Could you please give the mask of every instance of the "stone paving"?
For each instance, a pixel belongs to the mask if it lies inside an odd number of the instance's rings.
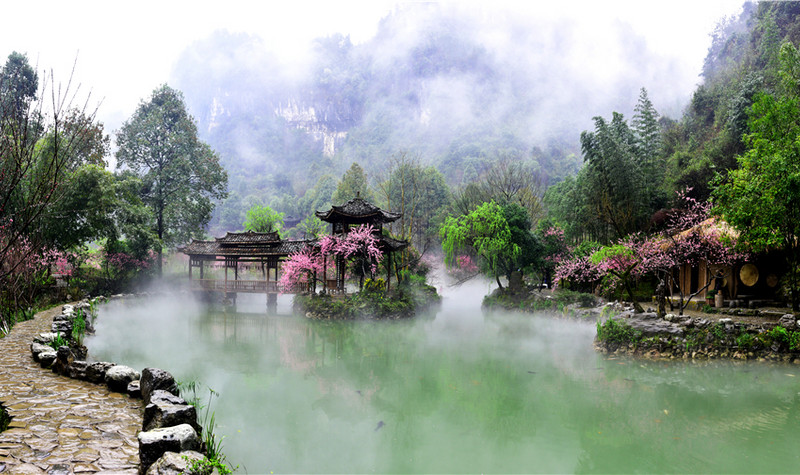
[[[142,426],[142,402],[122,394],[109,391],[107,387],[64,377],[42,368],[31,357],[30,344],[34,336],[49,331],[53,316],[61,312],[58,307],[38,314],[33,320],[16,324],[9,335],[0,339],[0,401],[6,408],[12,419],[8,430],[0,433],[0,473],[43,473],[58,474],[103,472],[108,473],[137,473],[139,463],[137,433]]]

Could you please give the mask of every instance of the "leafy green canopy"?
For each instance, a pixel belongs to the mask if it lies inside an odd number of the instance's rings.
[[[330,200],[336,205],[341,205],[358,196],[368,201],[372,201],[375,199],[369,189],[366,175],[363,169],[359,164],[354,162],[343,176]]]
[[[139,192],[143,202],[151,208],[155,217],[154,231],[162,245],[172,246],[202,235],[211,215],[215,200],[226,197],[227,175],[219,163],[219,156],[205,143],[197,138],[197,128],[192,117],[187,113],[182,94],[165,84],[154,91],[150,99],[141,103],[131,118],[124,123],[117,137],[118,150],[116,154],[119,165],[133,170],[142,179],[142,186]],[[161,262],[159,249],[159,267]]]
[[[255,205],[247,213],[247,217],[244,223],[245,230],[250,231],[263,233],[276,232],[280,233],[284,225],[283,221],[284,213],[277,212],[268,206],[263,206]]]
[[[455,217],[447,217],[440,228],[440,235],[445,256],[445,263],[449,266],[454,265],[458,252],[465,250],[472,252],[481,257],[487,273],[495,278],[499,288],[503,288],[499,278],[502,274],[508,277],[515,271],[521,271],[532,262],[536,254],[536,241],[530,230],[531,224],[526,209],[516,203],[500,204],[492,201],[482,204],[469,213]]]
[[[741,230],[741,240],[758,252],[782,248],[786,256],[788,271],[787,278],[794,311],[800,306],[800,212],[800,53],[791,43],[785,43],[780,52],[781,67],[780,72],[783,82],[783,92],[779,95],[759,94],[751,109],[749,127],[751,133],[745,136],[747,151],[737,159],[741,168],[730,172],[727,181],[720,183],[714,194],[719,209],[730,223]]]

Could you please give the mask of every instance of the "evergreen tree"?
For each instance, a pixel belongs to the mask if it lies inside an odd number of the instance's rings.
[[[588,194],[595,213],[610,229],[615,237],[620,238],[640,229],[645,213],[643,175],[637,156],[638,146],[635,136],[620,113],[614,112],[610,123],[601,117],[595,117],[595,132],[584,131],[581,135],[581,143],[587,170],[587,187],[583,192]]]
[[[116,156],[120,166],[129,168],[141,177],[143,185],[140,191],[142,199],[152,210],[155,217],[155,233],[159,239],[157,272],[161,275],[161,265],[162,245],[171,246],[184,242],[191,237],[201,237],[214,206],[213,201],[226,197],[227,175],[219,163],[219,157],[209,146],[198,139],[196,126],[192,117],[187,113],[182,94],[166,85],[155,90],[149,100],[140,104],[132,117],[124,123],[117,137],[118,150]]]
[[[649,98],[646,89],[642,87],[632,120],[632,126],[637,142],[637,155],[643,183],[643,191],[650,214],[665,205],[666,201],[663,185],[666,163],[662,150],[661,128],[659,124],[659,115]]]
[[[346,171],[338,185],[331,199],[334,205],[341,205],[358,196],[368,201],[374,201],[374,197],[368,187],[367,177],[362,167],[357,163],[353,162],[350,168]]]

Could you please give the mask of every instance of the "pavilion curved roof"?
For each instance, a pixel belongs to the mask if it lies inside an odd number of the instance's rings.
[[[400,218],[403,214],[386,211],[359,197],[355,197],[345,204],[338,206],[334,206],[329,210],[324,212],[318,211],[315,213],[318,218],[329,223],[366,224],[380,223],[380,224],[393,222]]]
[[[238,237],[231,238],[238,244],[234,245],[225,245],[224,238],[217,238],[213,241],[195,240],[178,250],[191,256],[211,258],[222,257],[252,258],[269,257],[286,257],[303,249],[314,242],[313,240],[289,240],[267,241],[250,236],[254,241],[237,241]],[[245,234],[243,233],[228,233],[232,234]]]
[[[400,240],[387,236],[381,236],[379,243],[379,246],[384,253],[390,253],[400,251],[408,247],[409,246],[409,242],[405,240]]]
[[[247,231],[245,232],[227,232],[225,236],[220,238],[215,238],[216,241],[225,244],[250,244],[273,243],[281,242],[278,232],[261,233],[259,232]]]

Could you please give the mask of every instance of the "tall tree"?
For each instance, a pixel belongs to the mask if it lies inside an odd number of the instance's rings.
[[[388,210],[401,213],[401,218],[389,226],[392,232],[404,239],[413,239],[417,247],[424,250],[429,242],[435,235],[436,225],[432,226],[449,200],[449,192],[441,173],[433,167],[424,167],[420,165],[419,160],[403,152],[392,157],[383,179],[379,180],[376,188],[383,206]]]
[[[362,167],[358,163],[353,162],[350,168],[346,171],[338,185],[331,199],[334,205],[338,205],[343,204],[357,196],[369,201],[373,201],[373,196],[369,189],[366,175]]]
[[[595,132],[582,132],[580,139],[588,172],[588,189],[583,191],[591,195],[590,201],[593,205],[595,213],[610,227],[617,238],[623,237],[639,229],[644,219],[642,172],[636,157],[637,145],[636,137],[620,113],[614,112],[612,120],[608,122],[601,117],[595,117]]]
[[[27,56],[14,51],[9,56],[0,73],[0,115],[10,115],[16,122],[21,122],[28,113],[30,105],[35,101],[38,87],[38,75],[28,62]]]
[[[790,291],[793,310],[800,310],[800,52],[790,43],[785,43],[781,48],[780,55],[783,90],[779,96],[760,94],[752,106],[749,124],[750,134],[745,137],[747,151],[738,158],[740,168],[729,173],[727,181],[719,185],[714,195],[720,209],[727,220],[742,231],[740,239],[758,252],[781,248],[786,258],[787,269],[786,286]]]
[[[467,214],[456,217],[447,217],[439,230],[445,257],[446,266],[451,266],[455,263],[460,251],[466,250],[481,258],[483,267],[488,274],[496,279],[499,288],[503,288],[499,277],[504,274],[511,284],[511,274],[515,271],[522,271],[536,260],[536,253],[539,247],[531,231],[531,222],[526,209],[515,203],[499,204],[493,201],[480,205]]]
[[[20,262],[25,262],[27,255],[20,256],[10,265],[6,259],[7,253],[16,247],[17,242],[24,238],[30,245],[25,249],[35,250],[48,243],[46,225],[54,221],[61,210],[60,203],[69,189],[67,185],[70,173],[83,164],[97,161],[95,151],[104,149],[102,125],[94,123],[94,112],[89,111],[86,104],[80,109],[73,104],[75,93],[69,86],[57,89],[52,83],[52,73],[46,78],[40,90],[52,89],[47,106],[40,100],[38,76],[28,63],[24,55],[13,52],[0,72],[0,195],[0,279],[14,272]]]
[[[460,214],[466,214],[483,203],[493,201],[500,203],[515,203],[526,209],[532,222],[536,224],[543,214],[542,200],[544,181],[539,172],[524,164],[521,156],[513,155],[501,155],[497,161],[485,172],[477,182],[469,184],[454,194],[453,205],[454,210]]]
[[[246,230],[249,231],[264,233],[276,232],[280,233],[284,224],[283,219],[285,214],[277,212],[268,206],[263,206],[255,205],[247,211],[246,219],[243,224]]]
[[[632,126],[637,142],[636,153],[638,164],[642,171],[641,175],[643,183],[643,192],[649,211],[654,211],[666,206],[666,194],[663,190],[663,186],[666,162],[662,149],[661,128],[659,124],[659,115],[649,98],[646,88],[641,88],[639,97],[632,120]]]
[[[193,118],[187,113],[182,93],[165,85],[154,90],[150,100],[141,102],[133,116],[124,123],[117,136],[118,149],[116,156],[119,164],[132,170],[141,177],[143,185],[140,192],[143,201],[152,209],[155,216],[155,232],[159,240],[157,268],[160,276],[162,272],[162,246],[173,246],[195,236],[200,236],[208,223],[215,201],[227,196],[227,174],[220,165],[218,155],[206,144],[198,139],[196,125]]]

